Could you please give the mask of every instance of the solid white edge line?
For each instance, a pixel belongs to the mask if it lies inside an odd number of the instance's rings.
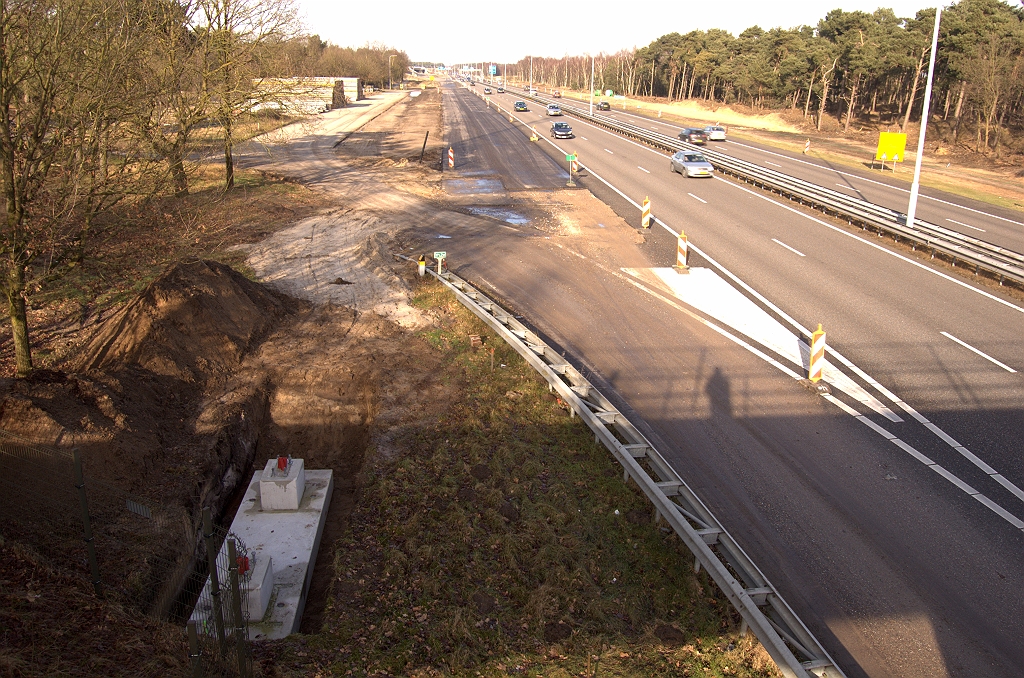
[[[772,237],[772,241],[790,251],[796,254],[801,257],[806,257],[805,254],[786,244]]]
[[[704,204],[707,204],[707,201],[693,194],[688,192],[687,195],[695,199]]]
[[[911,406],[900,399],[879,383],[838,353],[833,348],[832,355],[845,365],[850,368],[898,405],[931,430],[955,449],[959,448],[966,449],[961,446],[949,436],[917,411]],[[800,326],[798,322],[749,286],[708,255],[690,243],[690,247],[696,251],[700,256],[713,265],[742,287],[771,308],[793,325],[797,329],[802,330],[806,337],[811,335],[810,331]],[[772,364],[785,373],[799,380],[803,378],[802,375],[798,375],[787,367],[752,346],[745,345],[751,352],[760,357],[763,356],[765,360]],[[630,198],[618,188],[588,167],[587,168],[589,174],[603,183],[625,200],[637,209],[641,208],[640,204]],[[706,323],[704,319],[681,307],[673,302],[641,285],[628,278],[623,278],[641,289],[661,299],[670,305],[697,319],[699,322]],[[835,404],[852,416],[860,417],[854,410],[832,396],[825,396],[826,400]],[[769,201],[812,220],[835,230],[840,230],[820,220],[805,214],[769,199]],[[656,217],[652,217],[653,221],[659,225],[675,237],[679,235],[662,220]],[[906,451],[913,448],[894,437],[891,440]],[[546,142],[562,153],[565,151],[545,137],[540,137]],[[732,336],[723,330],[712,324],[708,323],[708,326],[713,328],[727,336]],[[928,458],[915,452],[914,457],[920,456],[919,460],[925,462]],[[757,195],[744,187],[736,186],[742,189]],[[653,150],[639,144],[633,144],[645,148],[654,152]],[[521,123],[529,127],[525,122],[519,119]],[[729,182],[724,182],[730,185],[737,186]],[[1020,492],[1019,487],[1014,494]],[[871,420],[864,418],[865,422]],[[867,244],[875,245],[872,243],[868,242]],[[1017,309],[1024,312],[1024,309]],[[883,251],[889,252],[883,248]],[[736,340],[742,342],[737,338]]]
[[[944,331],[943,330],[940,334],[989,361],[998,366],[1011,373],[1016,373],[1016,370],[963,341]]]

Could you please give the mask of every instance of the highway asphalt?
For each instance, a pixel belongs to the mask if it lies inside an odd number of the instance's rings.
[[[824,187],[837,190],[904,213],[908,210],[910,182],[903,178],[914,166],[903,163],[900,177],[881,171],[879,163],[874,163],[875,170],[869,169],[870,162],[866,161],[863,168],[836,165],[810,155],[795,154],[752,141],[731,139],[724,142],[710,142],[709,149],[760,165]],[[1024,211],[1009,209],[924,186],[920,193],[916,218],[1020,252],[1024,251]],[[614,108],[610,111],[595,113],[675,137],[684,125]],[[588,108],[588,102],[564,100],[573,106]]]
[[[594,228],[591,240],[545,238],[527,226],[454,234],[447,246],[453,270],[515,304],[517,311],[593,377],[658,445],[758,564],[849,676],[1020,676],[1024,660],[1023,532],[1013,521],[1024,516],[1022,442],[1024,305],[905,253],[882,240],[803,212],[745,186],[721,179],[688,180],[668,172],[668,157],[566,116],[577,132],[575,141],[525,143],[524,122],[545,135],[551,123],[535,103],[513,123],[461,86],[447,85],[444,93],[445,119],[470,164],[469,176],[498,175],[503,189],[563,187],[565,150],[577,151],[585,167],[580,181],[634,224],[640,219],[634,204],[648,194],[660,221],[639,248],[624,240],[613,255],[588,250],[610,234]],[[903,419],[893,422],[848,399],[838,409],[729,340],[694,322],[621,269],[671,265],[680,228],[703,253],[763,297],[762,305],[808,329],[822,322],[832,345],[863,372],[846,369]],[[510,109],[515,95],[493,95],[494,101]]]

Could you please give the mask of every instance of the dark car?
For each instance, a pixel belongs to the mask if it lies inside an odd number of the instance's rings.
[[[552,124],[551,131],[552,138],[574,138],[574,133],[568,122],[556,122]]]
[[[684,128],[679,134],[679,139],[697,145],[706,145],[708,139],[708,135],[703,129],[695,128]]]
[[[611,107],[610,103],[606,101],[602,101],[597,103],[596,108],[600,111],[610,111]]]
[[[519,112],[526,112],[529,110],[526,103],[523,101],[516,101],[514,104],[514,111]]]
[[[497,89],[497,92],[500,93],[504,93],[505,91],[504,87],[499,86]]]

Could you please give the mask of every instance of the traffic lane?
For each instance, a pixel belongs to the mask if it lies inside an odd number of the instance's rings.
[[[519,130],[512,127],[477,97],[464,89],[452,87],[445,93],[452,95],[445,109],[448,116],[449,140],[456,154],[456,170],[459,175],[480,177],[488,173],[495,173],[507,191],[560,188],[566,184],[567,172],[545,155],[528,152],[530,143]]]
[[[835,165],[820,159],[796,157],[783,151],[745,140],[722,143],[709,142],[708,149],[785,173],[795,178],[855,196],[900,212],[906,212],[909,199],[909,184],[896,179],[889,179],[881,172]],[[916,216],[925,221],[1020,252],[1024,250],[1024,218],[1022,213],[928,187],[922,187]],[[602,115],[675,137],[683,126],[629,113],[613,111]]]
[[[724,182],[700,182],[669,174],[645,177],[629,169],[638,157],[628,157],[630,146],[646,154],[651,152],[623,141],[618,144],[619,172],[612,160],[605,161],[599,171],[629,195],[651,195],[653,210],[677,229],[686,229],[692,241],[808,327],[822,321],[829,332],[830,343],[914,406],[929,413],[968,411],[977,413],[970,428],[950,428],[947,432],[1020,486],[1024,486],[1024,471],[1014,450],[1020,447],[1017,403],[1023,401],[1020,380],[985,369],[975,372],[973,363],[960,361],[956,345],[938,346],[921,339],[937,335],[948,323],[950,304],[979,307],[972,291],[951,284],[952,292],[937,291],[933,274],[879,252],[869,240],[854,239],[776,206],[776,213],[755,193]],[[962,474],[993,499],[1017,512],[1018,499],[934,435],[916,429],[900,433],[923,451]],[[1021,346],[1011,338],[1021,330],[1019,312],[1011,312],[1001,329],[1003,345]],[[708,183],[707,204],[692,201],[694,191],[681,198],[677,187]],[[902,276],[909,281],[909,289],[922,290],[923,301],[908,300],[903,289],[890,284]],[[808,263],[782,247],[795,244],[813,254]],[[1004,307],[988,300],[999,318],[994,321],[1000,324]],[[691,200],[686,209],[671,208],[681,200]],[[982,325],[976,313],[962,321]]]
[[[1022,659],[1011,634],[1021,593],[991,572],[1013,577],[1024,575],[1017,557],[1022,538],[1007,527],[993,525],[965,498],[947,496],[924,469],[892,454],[885,443],[746,352],[627,285],[604,279],[609,274],[541,239],[500,238],[495,234],[451,244],[468,263],[467,278],[478,272],[578,366],[605,377],[594,381],[612,388],[612,398],[625,401],[688,483],[692,484],[830,651],[850,676],[945,675],[952,666],[993,675],[1012,675]],[[993,549],[977,549],[978,541],[993,543]],[[988,608],[1006,606],[991,617]]]

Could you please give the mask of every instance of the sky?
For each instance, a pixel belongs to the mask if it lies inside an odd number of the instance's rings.
[[[404,50],[412,61],[430,61],[450,64],[474,62],[511,63],[529,55],[555,57],[615,51],[644,46],[666,33],[721,28],[735,35],[756,24],[763,29],[815,25],[830,9],[873,11],[881,6],[893,9],[897,16],[912,17],[922,8],[937,6],[934,0],[714,0],[707,2],[687,2],[683,0],[658,0],[522,3],[499,0],[425,0],[420,2],[368,0],[357,2],[341,0],[295,0],[309,31],[334,44],[353,48],[375,42]],[[381,19],[385,11],[394,18]]]

